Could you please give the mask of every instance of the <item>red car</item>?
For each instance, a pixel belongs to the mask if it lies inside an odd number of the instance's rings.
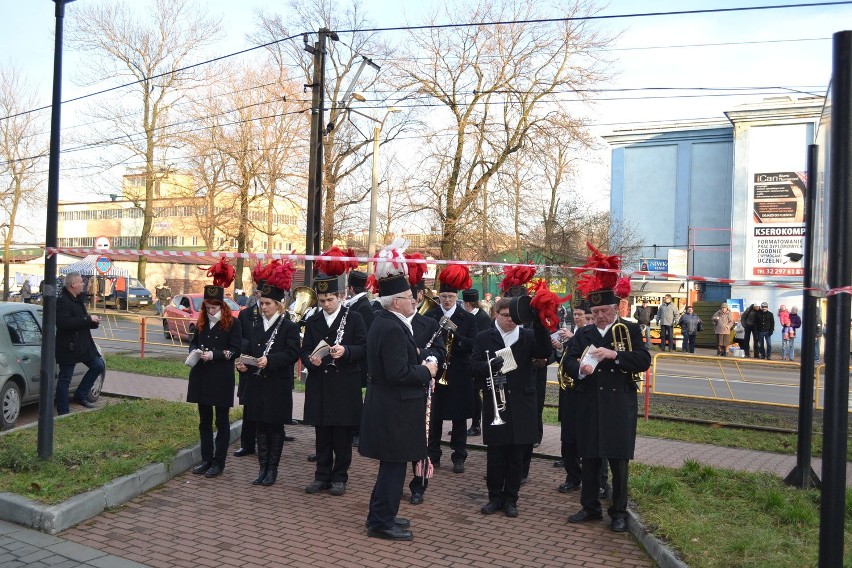
[[[195,294],[183,294],[174,296],[169,304],[165,307],[162,322],[165,339],[177,338],[189,341],[194,332],[203,300],[203,294],[197,293]],[[237,317],[242,308],[230,298],[225,298],[225,302],[232,312],[233,316]]]

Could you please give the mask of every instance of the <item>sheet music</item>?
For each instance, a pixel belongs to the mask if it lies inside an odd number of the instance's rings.
[[[200,359],[202,351],[199,349],[193,349],[188,355],[185,361],[185,365],[190,367],[194,367]]]
[[[496,351],[495,355],[503,358],[503,364],[501,368],[500,373],[505,374],[509,372],[514,371],[518,366],[514,358],[513,353],[510,346]]]
[[[587,365],[591,366],[593,371],[597,366],[602,359],[595,357],[590,354],[590,351],[596,347],[593,345],[588,345],[584,351],[580,360],[580,367]]]
[[[242,355],[238,358],[237,362],[241,363],[247,366],[258,366],[258,358],[246,355]]]
[[[321,340],[311,354],[311,357],[316,357],[320,359],[324,357],[329,354],[331,347],[325,340]]]

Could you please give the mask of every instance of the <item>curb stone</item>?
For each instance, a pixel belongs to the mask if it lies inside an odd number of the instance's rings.
[[[49,534],[54,535],[95,516],[108,509],[116,507],[131,500],[164,483],[169,479],[187,471],[200,460],[200,445],[179,451],[168,463],[154,463],[134,473],[111,481],[100,487],[83,494],[73,496],[64,502],[53,505],[46,505],[18,495],[9,493],[0,493],[0,520],[14,523]],[[239,439],[242,427],[242,420],[232,423],[230,430],[230,444]]]
[[[689,568],[688,565],[679,559],[674,551],[667,546],[663,541],[659,539],[650,532],[638,516],[632,510],[628,508],[628,525],[630,532],[640,543],[649,555],[657,564],[661,568]]]

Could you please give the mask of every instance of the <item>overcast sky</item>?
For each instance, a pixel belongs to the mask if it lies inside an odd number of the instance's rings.
[[[662,120],[724,119],[723,112],[745,102],[752,102],[784,92],[824,94],[831,71],[831,34],[852,25],[852,4],[704,14],[615,18],[599,23],[611,32],[620,34],[609,56],[614,62],[615,79],[607,88],[641,90],[599,93],[594,107],[582,110],[594,126],[595,135],[603,135],[618,129],[639,127]],[[0,62],[20,66],[32,82],[39,86],[45,106],[50,102],[53,56],[54,3],[50,0],[0,0]],[[280,0],[202,0],[210,14],[222,16],[227,36],[211,50],[210,55],[229,54],[250,45],[244,36],[253,29],[254,9],[276,10],[285,3]],[[788,0],[765,1],[759,0],[611,0],[600,13],[608,16],[707,9],[799,4]],[[378,27],[393,27],[420,22],[416,14],[405,14],[400,1],[370,0],[363,2],[368,18]],[[609,177],[608,149],[601,140],[603,148],[583,171],[585,185],[593,184],[605,190]],[[73,82],[81,62],[79,54],[66,52],[64,60],[63,100],[92,92],[92,87],[77,87]],[[60,199],[80,198],[73,179],[62,178]],[[73,104],[63,106],[63,127],[72,126],[78,119]],[[755,87],[784,87],[770,91],[718,91],[722,88],[739,89]],[[66,20],[74,17],[75,6],[96,0],[77,0],[66,7]],[[465,14],[459,13],[456,22],[466,22]],[[423,0],[418,5],[427,6],[430,2]]]

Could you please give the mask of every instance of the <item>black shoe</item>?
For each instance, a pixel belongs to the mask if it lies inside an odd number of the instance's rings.
[[[476,425],[472,425],[467,431],[467,435],[470,436],[477,436],[481,435],[481,429],[480,427]]]
[[[422,493],[416,492],[418,493],[412,493],[411,497],[410,498],[410,503],[413,505],[417,505],[422,504],[424,499]]]
[[[205,474],[213,466],[212,461],[209,460],[201,462],[192,468],[192,473],[198,475]]]
[[[503,504],[500,500],[492,499],[485,505],[480,509],[480,512],[485,515],[490,515],[499,511],[503,509]]]
[[[207,478],[212,478],[221,475],[223,471],[223,467],[217,465],[213,465],[203,474]]]
[[[564,460],[560,459],[553,462],[553,467],[559,468],[563,468],[565,463]]]
[[[464,473],[465,469],[464,462],[459,461],[453,463],[453,470],[452,468],[453,473]]]
[[[410,530],[404,529],[397,526],[391,529],[367,529],[367,533],[368,537],[378,538],[382,539],[398,541],[409,541],[413,540],[413,535]]]
[[[314,494],[331,488],[331,483],[315,480],[309,485],[305,488],[305,492],[309,494]]]
[[[345,494],[346,488],[346,484],[343,482],[331,482],[330,494],[334,496],[341,496]]]
[[[618,517],[620,518],[613,518],[611,522],[611,527],[610,527],[613,532],[628,532],[628,527],[627,520],[624,518]]]
[[[360,436],[356,435],[353,437],[352,446],[356,448],[359,447],[360,441]]]
[[[607,499],[608,497],[609,492],[608,492],[607,488],[600,488],[598,492],[598,499]]]
[[[505,516],[514,518],[518,517],[518,513],[517,504],[509,502],[504,505],[504,512]]]
[[[410,528],[410,522],[408,519],[401,517],[395,517],[394,522],[395,526],[402,529],[406,529]],[[365,520],[365,528],[369,529],[369,522]]]
[[[74,398],[74,402],[79,405],[84,407],[90,409],[96,408],[96,406],[92,403],[87,400]]]
[[[250,448],[248,448],[242,447],[233,452],[234,457],[243,457],[249,455],[255,454],[255,450]]]
[[[312,454],[307,457],[307,461],[310,462],[316,462],[317,460],[317,454]]]
[[[295,441],[295,437],[286,435],[283,436],[283,441],[286,442],[290,442]]]
[[[527,484],[528,482],[528,477],[523,477],[520,482],[521,487],[522,486]]]
[[[540,446],[540,442],[537,442],[533,444],[533,448],[536,449]]]
[[[571,481],[567,481],[562,484],[557,488],[560,493],[568,493],[575,490],[579,489],[581,485],[579,482]]]
[[[585,509],[581,509],[578,513],[573,514],[568,517],[568,521],[574,523],[581,523],[596,520],[602,520],[603,517],[601,513],[595,513],[588,511]]]

